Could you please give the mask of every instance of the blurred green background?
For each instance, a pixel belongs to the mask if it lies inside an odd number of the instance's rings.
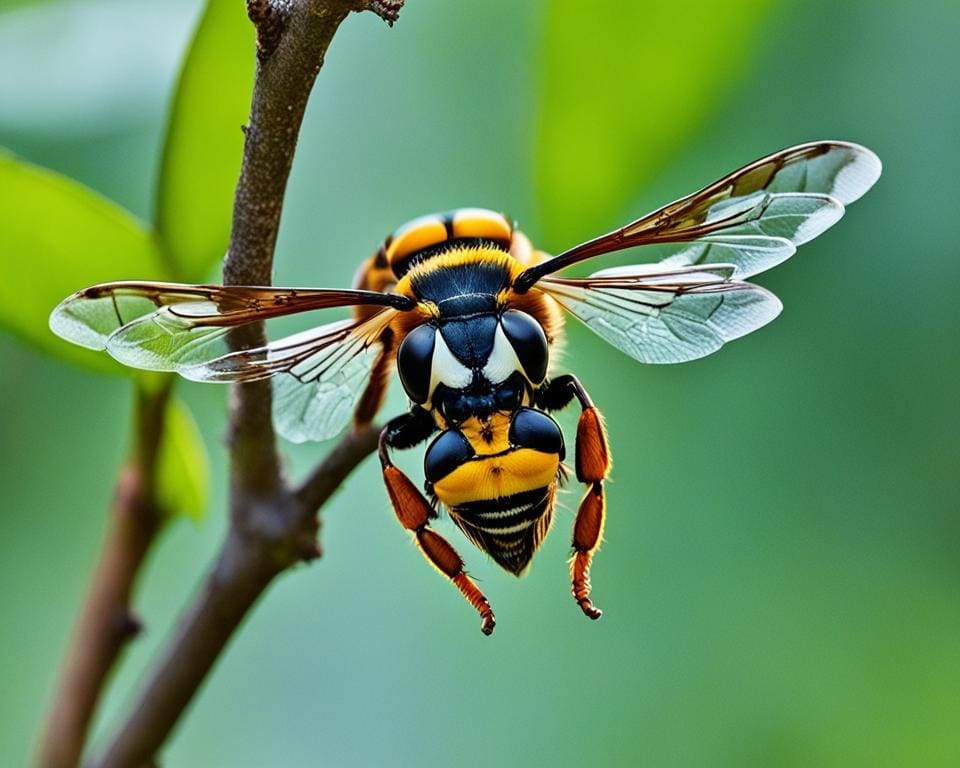
[[[342,286],[383,235],[414,215],[468,204],[508,210],[539,245],[555,251],[621,223],[774,149],[814,138],[861,141],[882,156],[885,176],[838,226],[761,280],[787,307],[776,323],[704,360],[676,367],[641,367],[572,323],[565,364],[578,373],[607,418],[615,459],[605,543],[592,572],[603,621],[587,622],[570,599],[565,560],[578,488],[566,494],[556,527],[527,576],[519,582],[496,569],[443,521],[494,605],[500,623],[489,639],[454,589],[427,566],[393,518],[373,460],[365,463],[324,511],[324,559],[280,578],[240,632],[166,748],[165,766],[361,765],[952,766],[960,764],[960,328],[956,313],[960,101],[953,83],[960,68],[960,5],[932,0],[906,9],[894,0],[728,3],[676,10],[555,2],[469,4],[412,0],[392,31],[369,13],[347,19],[329,53],[304,124],[278,244],[277,283]],[[0,331],[0,616],[0,754],[5,765],[27,762],[106,523],[115,474],[126,447],[132,394],[129,380],[76,368]],[[22,158],[75,178],[151,222],[166,108],[201,2],[6,2],[0,15],[0,143]],[[196,415],[212,463],[211,494],[206,519],[171,524],[150,558],[136,602],[148,630],[126,654],[98,714],[96,739],[108,736],[211,559],[225,528],[224,388],[183,383],[177,390]],[[54,268],[10,251],[0,234],[3,294],[31,294]],[[284,447],[292,475],[302,475],[329,447]],[[187,211],[215,220],[225,212],[212,204]],[[224,92],[246,88],[241,74],[223,79]],[[44,224],[56,232],[59,211],[50,208]],[[404,407],[396,390],[388,408]]]

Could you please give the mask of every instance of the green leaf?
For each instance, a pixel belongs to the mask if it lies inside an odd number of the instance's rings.
[[[570,245],[585,233],[600,234],[625,203],[660,168],[731,89],[748,62],[771,0],[732,0],[691,5],[681,11],[671,3],[625,3],[613,0],[585,3],[556,0],[548,4],[545,16],[542,98],[536,144],[536,173],[542,228],[557,243]]]
[[[48,328],[48,315],[58,303],[73,292],[99,282],[122,279],[170,279],[162,263],[155,239],[131,214],[75,181],[17,159],[0,150],[0,263],[2,270],[0,281],[0,325],[50,353],[97,370],[120,373],[125,370],[106,355],[83,349],[57,338]]]
[[[159,505],[170,514],[187,516],[199,522],[205,515],[209,489],[209,462],[204,442],[191,412],[183,402],[176,398],[171,398],[168,404],[157,463],[157,489]]]
[[[249,112],[255,63],[255,36],[253,26],[245,15],[244,3],[235,0],[209,0],[183,65],[170,113],[158,185],[156,220],[161,243],[178,279],[185,282],[202,282],[211,266],[223,257],[228,245],[234,192],[240,171],[243,146],[242,127]]]

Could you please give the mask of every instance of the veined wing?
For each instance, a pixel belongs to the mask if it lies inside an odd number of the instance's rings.
[[[780,301],[770,292],[756,285],[731,279],[737,268],[732,264],[672,267],[654,264],[619,268],[614,275],[609,270],[584,279],[543,278],[537,286],[609,343],[639,361],[646,363],[676,363],[696,359],[714,352],[724,344],[761,327],[776,317],[782,309]]]
[[[279,433],[294,441],[327,439],[340,431],[349,421],[382,348],[381,335],[398,312],[414,308],[414,301],[399,295],[357,290],[292,289],[267,287],[197,286],[165,283],[125,282],[94,286],[69,297],[52,312],[50,329],[68,340],[95,349],[105,350],[122,363],[147,370],[174,371],[191,380],[214,382],[244,382],[274,378],[274,419]],[[248,324],[310,310],[358,305],[385,307],[367,320],[340,320],[251,349],[232,349],[227,340],[232,330]]]
[[[94,286],[72,295],[55,308],[50,319],[50,327],[57,335],[85,347],[107,351],[125,365],[151,370],[175,371],[212,360],[228,353],[227,338],[230,329],[255,322],[312,310],[345,306],[370,305],[409,309],[413,306],[412,300],[398,295],[356,290],[200,285],[141,282],[118,282]]]
[[[856,201],[875,183],[881,172],[881,163],[875,154],[862,146],[846,142],[826,141],[799,145],[764,157],[675,202],[665,206],[621,228],[577,246],[523,272],[515,282],[515,290],[523,292],[540,279],[593,256],[647,244],[689,242],[693,244],[672,256],[668,263],[674,266],[709,263],[733,263],[738,277],[746,277],[777,265],[794,253],[797,246],[809,241],[833,225],[843,214],[845,205]]]
[[[191,380],[213,382],[245,382],[272,378],[274,387],[273,412],[275,426],[282,436],[294,442],[329,439],[341,431],[348,423],[369,379],[373,367],[383,348],[382,335],[397,312],[386,308],[367,320],[341,320],[280,339],[261,347],[230,352],[201,363],[180,366],[177,372]]]
[[[349,334],[337,343],[314,350],[313,354],[298,361],[281,375],[274,378],[273,416],[277,431],[289,441],[298,442],[325,440],[337,434],[348,424],[369,381],[371,372],[384,348],[380,336],[396,312],[385,310],[352,329]]]

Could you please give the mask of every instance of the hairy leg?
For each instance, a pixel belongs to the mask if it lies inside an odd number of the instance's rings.
[[[495,626],[495,617],[487,599],[465,572],[462,558],[445,538],[430,528],[429,523],[436,513],[427,500],[408,477],[391,462],[388,449],[408,447],[422,441],[434,430],[431,418],[429,432],[421,416],[414,411],[424,411],[416,405],[412,412],[391,421],[385,426],[380,436],[379,451],[384,480],[391,503],[401,525],[414,533],[418,547],[429,562],[443,574],[449,578],[481,616],[481,629],[484,634],[491,634]]]
[[[565,375],[552,380],[538,392],[537,403],[548,411],[563,408],[576,398],[582,409],[578,424],[575,455],[577,480],[588,487],[579,507],[573,529],[572,544],[573,554],[570,566],[573,596],[585,614],[592,619],[599,619],[602,612],[591,602],[590,566],[601,541],[605,517],[605,503],[603,483],[610,469],[609,449],[601,417],[586,391],[573,375]]]

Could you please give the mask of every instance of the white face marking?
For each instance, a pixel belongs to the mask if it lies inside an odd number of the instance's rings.
[[[449,349],[441,333],[437,331],[435,339],[435,343],[431,366],[430,395],[431,399],[438,384],[442,383],[451,388],[458,389],[467,387],[473,380],[473,372],[457,360]]]
[[[496,329],[494,343],[488,359],[482,371],[485,378],[493,384],[503,383],[514,371],[524,372],[516,353],[503,331],[502,325],[498,323]]]

